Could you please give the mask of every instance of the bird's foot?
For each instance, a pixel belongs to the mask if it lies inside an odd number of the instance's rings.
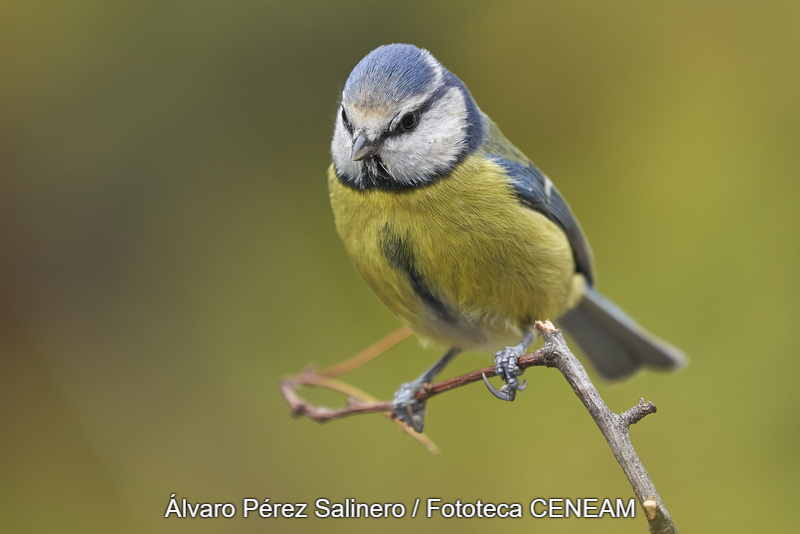
[[[495,358],[495,366],[496,374],[506,382],[499,391],[490,383],[485,375],[483,375],[484,381],[487,387],[493,395],[502,400],[511,401],[515,400],[516,392],[524,390],[527,386],[527,381],[521,383],[517,377],[524,373],[524,369],[519,368],[517,364],[518,358],[524,354],[525,346],[516,346],[514,347],[507,347],[503,351],[497,352]]]
[[[401,421],[409,425],[418,433],[423,433],[424,421],[426,413],[426,403],[415,400],[415,394],[423,389],[423,383],[418,381],[407,383],[403,383],[398,391],[394,393],[393,405],[395,416]]]

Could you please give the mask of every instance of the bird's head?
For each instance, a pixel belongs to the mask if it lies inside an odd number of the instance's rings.
[[[428,51],[406,44],[383,45],[372,51],[357,64],[346,82],[336,120],[331,150],[336,173],[349,185],[358,188],[402,189],[426,184],[447,173],[480,143],[483,128],[480,113],[464,84],[442,66]]]

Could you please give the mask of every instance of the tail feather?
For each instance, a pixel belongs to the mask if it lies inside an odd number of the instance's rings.
[[[632,374],[643,366],[671,369],[682,367],[687,361],[685,355],[678,349],[647,332],[615,305],[590,287],[579,305],[565,314],[558,322],[577,342],[597,370],[606,378],[612,380],[624,378]]]

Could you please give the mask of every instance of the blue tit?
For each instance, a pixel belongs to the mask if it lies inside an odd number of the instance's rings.
[[[391,44],[374,49],[356,65],[345,84],[335,122],[328,182],[336,228],[356,269],[382,302],[423,340],[450,347],[443,357],[416,380],[402,385],[394,397],[395,415],[421,433],[426,407],[414,399],[415,393],[462,350],[494,351],[497,373],[505,383],[499,391],[486,382],[496,397],[510,401],[524,388],[516,362],[533,340],[532,327],[536,320],[554,320],[572,336],[600,374],[610,380],[625,377],[644,366],[669,369],[682,366],[686,359],[680,351],[651,335],[595,290],[591,251],[574,216],[552,181],[502,135],[495,123],[480,110],[465,85],[425,50],[406,44]]]

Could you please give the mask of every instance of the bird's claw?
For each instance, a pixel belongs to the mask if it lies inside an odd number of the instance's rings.
[[[503,392],[496,389],[487,378],[485,373],[482,373],[483,380],[488,390],[498,399],[508,401],[509,399],[506,393]],[[505,385],[502,387],[505,388]]]
[[[517,364],[518,359],[522,354],[523,350],[518,347],[506,347],[506,349],[497,353],[495,357],[495,366],[496,374],[507,383],[498,390],[490,383],[484,373],[484,381],[487,387],[492,394],[499,399],[507,401],[514,401],[517,392],[525,390],[527,386],[527,381],[521,383],[517,377],[524,373],[524,369],[520,369]]]
[[[409,425],[418,433],[423,433],[424,421],[426,413],[426,403],[417,401],[415,397],[416,393],[422,389],[422,383],[416,382],[403,383],[394,395],[393,402],[393,407],[395,415],[399,420]]]

